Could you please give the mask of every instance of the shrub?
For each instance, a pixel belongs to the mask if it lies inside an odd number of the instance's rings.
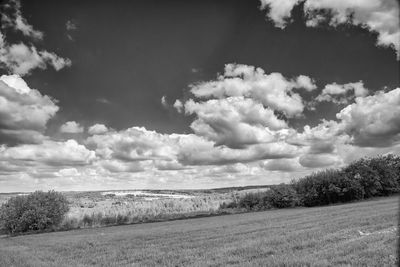
[[[112,225],[116,224],[117,220],[116,221],[116,216],[109,215],[105,215],[107,216],[104,216],[101,220],[100,224],[103,225]]]
[[[224,202],[220,205],[219,209],[231,209],[236,208],[238,207],[238,203],[235,201],[231,201],[233,202],[227,202],[229,203]]]
[[[68,219],[64,219],[60,226],[60,229],[65,230],[69,230],[79,228],[79,223],[77,218],[66,218]]]
[[[239,201],[237,206],[240,208],[243,208],[247,210],[260,210],[262,209],[264,205],[263,206],[264,199],[262,194],[258,193],[248,193],[242,197]]]
[[[10,198],[7,202],[2,205],[0,209],[0,219],[3,225],[3,228],[9,233],[18,233],[22,232],[53,229],[60,225],[63,219],[64,215],[68,212],[69,208],[66,198],[60,193],[53,191],[45,192],[37,191],[25,196],[18,196]]]
[[[129,222],[129,217],[126,215],[118,214],[116,219],[116,223],[120,225],[123,224],[125,224]]]
[[[82,221],[85,227],[86,226],[92,226],[93,222],[93,216],[91,216],[87,214],[85,214],[82,220]]]
[[[298,198],[297,193],[292,184],[281,184],[276,186],[271,186],[270,190],[266,192],[264,203],[269,203],[271,207],[279,208],[283,208],[292,207],[296,206],[298,202]]]
[[[95,225],[101,225],[103,217],[103,213],[99,212],[97,214],[93,214],[92,216],[93,220],[92,224]]]
[[[308,206],[326,205],[341,202],[345,202],[354,200],[363,199],[364,195],[364,190],[359,180],[355,178],[350,178],[343,170],[334,170],[330,169],[311,174],[298,180],[294,185],[299,196],[301,205]]]

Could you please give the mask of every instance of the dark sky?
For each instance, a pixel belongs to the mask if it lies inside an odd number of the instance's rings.
[[[59,123],[70,120],[76,120],[85,123],[102,122],[118,130],[136,125],[166,133],[191,131],[188,126],[192,119],[163,108],[159,100],[164,94],[171,103],[186,94],[189,84],[201,80],[211,80],[216,78],[216,74],[223,72],[223,66],[228,63],[239,63],[261,67],[267,72],[279,72],[288,77],[304,74],[314,78],[320,87],[330,82],[345,83],[363,80],[365,87],[373,91],[385,86],[394,87],[399,83],[394,49],[375,47],[376,36],[359,27],[347,26],[336,28],[306,28],[302,17],[301,6],[293,10],[294,22],[283,31],[267,20],[265,11],[259,9],[259,1],[223,0],[194,1],[188,0],[162,1],[149,0],[143,1],[118,1],[112,4],[107,1],[76,1],[30,1],[22,1],[22,10],[31,24],[45,33],[43,46],[71,59],[73,63],[71,67],[60,72],[38,70],[25,79],[32,88],[40,88],[41,92],[51,95],[60,101]],[[321,110],[325,117],[336,114],[339,108],[325,103]],[[321,118],[317,112],[309,112],[306,123],[316,124]],[[69,32],[73,40],[67,38],[65,24],[70,19],[78,29]]]

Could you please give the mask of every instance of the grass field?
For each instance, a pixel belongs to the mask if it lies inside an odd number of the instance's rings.
[[[399,197],[389,197],[354,203],[324,207],[287,209],[164,222],[78,230],[12,237],[4,237],[0,239],[0,266],[175,266],[202,266],[206,265],[217,266],[233,265],[242,266],[395,266],[397,257],[398,221]]]

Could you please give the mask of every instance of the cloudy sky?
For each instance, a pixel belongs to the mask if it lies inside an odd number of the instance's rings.
[[[400,154],[400,104],[399,65],[400,51],[399,6],[395,0],[245,0],[220,0],[74,1],[26,1],[9,0],[0,2],[0,192],[42,190],[80,190],[154,188],[205,188],[282,183],[324,168],[337,168],[361,157],[389,153]]]

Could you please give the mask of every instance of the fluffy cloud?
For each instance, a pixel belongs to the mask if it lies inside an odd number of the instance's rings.
[[[119,132],[114,131],[101,135],[95,135],[88,138],[86,142],[88,148],[93,149],[98,157],[102,159],[123,161],[125,162],[152,161],[154,166],[158,169],[180,169],[188,165],[219,165],[242,162],[250,162],[263,159],[276,158],[290,158],[295,156],[300,152],[297,146],[279,142],[252,145],[241,149],[233,149],[226,146],[216,146],[215,142],[193,134],[161,134],[154,131],[149,131],[142,127],[133,127]]]
[[[306,125],[301,133],[292,131],[288,136],[287,141],[292,144],[307,146],[309,154],[330,153],[334,152],[337,144],[352,144],[356,146],[367,147],[389,147],[397,145],[400,141],[400,87],[387,92],[377,91],[375,95],[365,96],[359,96],[354,99],[354,103],[348,105],[336,114],[337,121],[331,120],[330,121],[324,120],[316,126],[311,128],[310,126]]]
[[[304,0],[304,10],[307,20],[307,26],[314,27],[327,20],[331,26],[335,26],[339,24],[348,23],[360,26],[378,34],[377,44],[384,46],[391,46],[396,50],[398,55],[400,50],[399,4],[394,0],[362,0],[358,1],[350,0],[330,1],[332,0]],[[297,0],[261,0],[261,9],[269,8],[268,17],[274,22],[277,27],[284,28],[290,19],[292,8],[303,1]]]
[[[264,159],[289,158],[297,156],[300,152],[299,147],[291,145],[284,142],[277,142],[266,144],[260,144],[254,145],[241,149],[233,149],[223,146],[216,147],[211,143],[204,143],[202,145],[196,146],[183,146],[178,156],[178,160],[186,165],[220,165],[244,162],[252,162]]]
[[[127,162],[116,160],[103,160],[99,162],[100,166],[108,171],[113,173],[128,172],[138,172],[143,171],[145,170],[141,163],[142,162]]]
[[[32,70],[37,68],[42,69],[46,69],[49,64],[51,66],[58,71],[63,68],[71,65],[71,60],[57,56],[55,53],[46,51],[45,50],[41,51],[31,44],[29,46],[21,42],[13,44],[8,43],[5,36],[5,30],[10,28],[21,33],[34,40],[41,40],[43,37],[43,33],[34,29],[22,16],[20,2],[16,0],[12,0],[1,6],[1,20],[0,43],[0,67],[5,69],[14,74],[25,75],[30,74]]]
[[[183,103],[179,100],[175,101],[174,107],[180,112],[184,111],[188,115],[195,114],[196,118],[191,125],[195,134],[204,137],[213,142],[218,146],[222,145],[232,148],[242,148],[250,145],[263,144],[280,141],[287,131],[288,126],[285,117],[295,117],[300,115],[304,108],[303,100],[295,90],[302,88],[309,92],[316,89],[314,81],[309,77],[302,75],[290,80],[279,73],[266,74],[262,69],[247,65],[233,64],[227,64],[223,75],[221,75],[214,81],[198,83],[191,86],[191,91],[195,98],[187,100]]]
[[[215,141],[217,145],[225,145],[235,148],[247,145],[261,143],[267,143],[276,140],[274,131],[282,129],[287,127],[286,122],[277,118],[273,111],[267,108],[251,99],[246,99],[242,97],[229,97],[225,99],[214,99],[203,102],[195,102],[191,99],[185,103],[185,110],[186,114],[196,114],[198,118],[190,125],[196,134],[207,137],[210,140]]]
[[[64,142],[58,142],[49,140],[45,140],[40,144],[25,144],[12,147],[2,146],[0,148],[0,161],[16,162],[23,165],[32,163],[35,164],[43,164],[51,166],[73,166],[86,165],[95,159],[95,153],[89,150],[84,146],[79,144],[74,140],[68,140]]]
[[[4,4],[3,4],[0,10],[2,14],[0,20],[2,24],[2,28],[11,28],[17,31],[19,31],[26,36],[39,40],[43,39],[43,32],[34,29],[33,26],[28,24],[26,20],[22,15],[21,9],[21,5],[19,0],[11,0]]]
[[[42,69],[46,69],[48,64],[54,67],[54,69],[59,70],[67,66],[72,65],[70,60],[59,57],[55,54],[47,51],[39,51],[33,46],[28,46],[22,43],[9,45],[7,43],[0,41],[0,62],[1,64],[13,73],[21,75],[31,74],[30,73],[32,70],[37,68]],[[4,46],[1,46],[2,42]]]
[[[304,106],[301,96],[292,90],[296,88],[304,88],[311,91],[315,86],[309,77],[302,75],[293,80],[289,80],[279,73],[266,74],[262,69],[251,66],[236,64],[226,64],[224,75],[220,75],[216,81],[205,82],[192,85],[191,91],[197,98],[210,98],[208,97],[221,98],[240,96],[250,98],[274,110],[282,112],[288,117],[292,117],[302,113]]]
[[[174,102],[173,106],[178,112],[182,112],[183,108],[183,103],[178,99]]]
[[[48,120],[52,118],[58,109],[56,101],[31,88],[17,75],[1,76],[1,117],[2,133],[19,138],[21,143],[23,135],[35,137],[37,144],[19,144],[11,147],[2,144],[0,151],[0,173],[8,177],[30,179],[48,179],[57,177],[62,181],[81,181],[82,177],[104,177],[101,179],[130,179],[141,176],[140,172],[162,177],[157,172],[171,173],[180,171],[188,179],[200,179],[200,169],[209,174],[211,180],[215,175],[215,165],[219,165],[220,172],[228,173],[231,180],[247,173],[259,177],[260,173],[255,174],[242,163],[268,159],[297,157],[300,151],[298,146],[286,143],[283,139],[288,126],[284,120],[278,119],[272,110],[251,98],[236,96],[206,101],[204,107],[194,102],[186,102],[185,112],[194,112],[204,119],[208,117],[222,118],[226,112],[229,116],[225,122],[235,127],[229,120],[241,122],[245,127],[238,130],[249,128],[249,134],[259,131],[259,135],[250,143],[248,137],[242,138],[239,131],[232,140],[232,144],[242,140],[245,145],[234,148],[227,146],[230,129],[225,128],[226,138],[212,140],[211,136],[203,136],[198,134],[163,134],[140,127],[134,127],[119,131],[108,129],[105,125],[99,124],[92,125],[88,130],[90,136],[81,144],[74,140],[56,141],[44,134]],[[69,133],[82,132],[82,127],[73,120],[61,126],[60,131]],[[217,101],[215,107],[212,101]]]
[[[261,0],[261,9],[266,9],[264,8],[269,7],[270,9],[268,16],[273,20],[276,26],[283,29],[286,25],[287,21],[289,18],[291,14],[291,12],[294,6],[298,4],[301,0],[283,0],[285,1],[279,0]]]
[[[286,141],[291,144],[308,147],[311,148],[317,144],[325,144],[336,143],[339,138],[341,143],[346,142],[349,140],[347,136],[342,134],[342,129],[338,122],[333,120],[328,121],[323,119],[319,124],[313,127],[306,125],[303,128],[302,132],[293,129],[289,131],[287,136]]]
[[[69,121],[60,126],[60,132],[67,133],[82,133],[84,131],[84,127],[82,126],[78,123],[74,121]]]
[[[353,141],[356,145],[373,147],[386,146],[390,146],[395,144],[400,141],[400,88],[397,88],[388,92],[379,91],[375,95],[364,97],[357,97],[354,103],[341,110],[336,116],[341,121],[337,124],[346,133],[352,137]]]
[[[44,130],[49,119],[53,117],[59,108],[57,105],[55,100],[48,96],[42,94],[37,90],[29,88],[23,79],[16,75],[4,75],[0,77],[0,134],[1,136],[26,142],[37,142]]]
[[[166,96],[162,96],[161,101],[162,106],[166,108],[168,107],[168,102],[167,104]]]
[[[111,131],[105,134],[99,135],[94,135],[88,138],[86,142],[87,145],[95,150],[97,155],[104,159],[116,159],[126,161],[139,161],[157,159],[173,159],[176,154],[176,149],[173,144],[174,139],[167,135],[158,133],[154,131],[149,131],[142,127],[133,127],[119,132],[115,131]]]
[[[88,132],[90,135],[94,135],[103,134],[107,132],[108,130],[108,128],[103,124],[95,124],[90,127],[89,126]]]
[[[296,79],[296,87],[301,88],[303,88],[307,90],[308,91],[312,91],[316,89],[317,87],[314,80],[313,81],[310,77],[303,75],[299,75]]]
[[[316,101],[321,102],[325,101],[327,102],[331,102],[339,104],[347,104],[352,98],[357,97],[363,97],[368,95],[369,91],[364,86],[363,82],[361,80],[360,82],[343,84],[331,83],[333,84],[327,84],[322,91],[321,94],[316,97]]]
[[[79,171],[75,168],[63,168],[56,172],[55,173],[54,175],[58,177],[75,177],[80,175]]]
[[[296,158],[291,159],[287,159],[283,158],[284,159],[274,159],[261,162],[260,165],[263,168],[267,170],[273,171],[286,172],[291,172],[298,171],[303,167],[299,164],[299,160]]]
[[[399,88],[388,92],[380,92],[373,96],[368,96],[369,92],[364,86],[362,82],[339,84],[334,83],[326,85],[318,97],[316,101],[330,101],[337,103],[346,104],[351,101],[356,101],[340,111],[337,115],[337,120],[324,120],[313,128],[306,124],[302,131],[292,128],[285,116],[279,116],[282,111],[286,116],[290,116],[290,112],[274,105],[273,102],[264,101],[269,94],[278,95],[285,91],[292,92],[283,97],[293,97],[293,89],[298,88],[304,88],[308,90],[315,90],[315,85],[312,79],[306,76],[300,76],[292,80],[284,79],[282,75],[274,74],[267,75],[260,69],[245,65],[228,64],[223,75],[219,76],[217,80],[192,85],[191,90],[195,98],[184,101],[177,100],[174,105],[179,111],[183,111],[189,115],[196,115],[191,127],[195,134],[181,139],[189,138],[191,144],[178,146],[177,153],[178,161],[185,165],[221,165],[242,162],[251,162],[267,159],[278,159],[274,161],[266,161],[264,168],[268,170],[284,167],[281,159],[299,157],[299,163],[306,168],[317,168],[331,166],[338,166],[343,163],[338,153],[338,147],[347,144],[376,147],[396,144],[399,140],[400,124],[398,120],[399,94]],[[269,86],[271,77],[280,77],[278,82],[273,82],[273,86]],[[264,90],[262,94],[254,94],[258,90]],[[299,94],[298,103],[302,104],[302,100]],[[278,88],[281,92],[274,92]],[[265,86],[259,86],[259,82]]]
[[[375,153],[400,152],[400,88],[386,92],[381,91],[371,96],[361,83],[327,84],[319,96],[338,98],[345,97],[350,103],[338,113],[335,120],[323,120],[315,126],[306,125],[300,130],[292,125],[292,121],[303,119],[294,112],[301,114],[304,108],[301,92],[316,90],[315,82],[309,77],[302,75],[289,80],[278,73],[266,74],[260,69],[245,65],[228,64],[223,75],[215,81],[199,83],[191,86],[192,98],[185,100],[176,100],[174,106],[178,111],[194,117],[191,127],[194,133],[184,134],[164,134],[141,127],[133,127],[117,131],[102,124],[95,124],[88,128],[89,136],[80,144],[76,140],[60,141],[44,135],[47,122],[54,116],[58,109],[56,101],[31,88],[18,75],[0,76],[0,135],[18,139],[16,145],[0,145],[0,185],[3,176],[10,181],[26,182],[45,179],[46,183],[70,186],[76,184],[94,187],[95,183],[110,187],[128,183],[133,186],[147,186],[152,182],[180,185],[183,180],[191,186],[232,185],[255,183],[277,183],[304,175],[316,168],[338,167],[354,158],[353,154],[362,155],[371,155]],[[82,132],[84,128],[74,121],[70,121],[61,126],[60,131],[71,133]],[[36,144],[20,144],[28,142]]]
[[[214,168],[209,169],[209,173],[212,175],[221,176],[226,176],[234,174],[246,174],[244,173],[250,174],[251,170],[251,169],[248,165],[241,163],[237,163],[233,164],[229,164],[229,165],[213,167]],[[235,178],[235,176],[234,176],[230,178]]]
[[[159,170],[182,170],[187,168],[184,166],[176,160],[155,160],[154,162],[154,166]]]
[[[342,163],[341,157],[338,155],[337,146],[350,143],[351,139],[349,135],[345,133],[337,121],[331,120],[330,121],[322,120],[322,122],[312,128],[308,125],[304,126],[302,132],[296,131],[291,131],[287,139],[287,143],[296,144],[303,148],[297,163],[306,168],[339,167]]]
[[[304,154],[299,158],[299,162],[302,166],[310,168],[319,168],[332,166],[336,165],[340,165],[342,162],[339,156],[331,154]]]

